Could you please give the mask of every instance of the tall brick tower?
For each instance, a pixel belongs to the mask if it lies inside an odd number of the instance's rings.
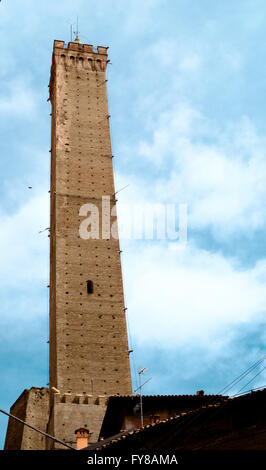
[[[116,227],[115,195],[106,84],[107,47],[98,47],[96,52],[91,45],[81,44],[77,38],[66,47],[63,41],[54,41],[50,86],[50,99],[52,107],[51,145],[50,272],[50,369],[49,392],[45,393],[49,415],[46,420],[46,430],[52,435],[72,445],[75,441],[75,431],[79,428],[88,428],[91,442],[97,441],[105,412],[107,398],[111,395],[127,395],[132,393],[120,256],[119,240],[115,230],[109,234],[109,227]],[[49,438],[46,443],[46,448],[57,448]],[[20,448],[32,448],[26,439]],[[28,408],[30,399],[36,404],[35,398],[26,398]],[[38,412],[35,406],[35,417]]]
[[[58,436],[62,427],[61,408],[66,409],[65,403],[59,404],[63,400],[72,403],[69,418],[73,423],[73,411],[80,410],[72,401],[84,402],[98,397],[103,400],[108,395],[131,393],[131,383],[120,257],[119,240],[106,230],[106,223],[114,224],[116,217],[110,217],[115,211],[115,196],[106,85],[107,47],[98,47],[95,53],[92,46],[71,42],[66,49],[63,42],[55,41],[54,46],[50,85],[50,99],[52,107],[51,190],[51,204],[50,293],[50,389],[55,388],[60,391],[60,400],[51,392],[51,411],[54,415],[50,431]],[[96,213],[96,238],[89,238],[92,226],[82,236],[81,225],[87,212],[91,219]],[[90,426],[87,412],[83,419],[73,424],[72,435],[77,427]]]

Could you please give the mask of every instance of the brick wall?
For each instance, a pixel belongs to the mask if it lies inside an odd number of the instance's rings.
[[[55,40],[50,85],[50,98],[52,106],[51,190],[50,311],[50,387],[55,387],[62,393],[87,394],[107,396],[117,394],[128,394],[132,393],[121,268],[119,240],[116,236],[102,234],[102,225],[108,229],[108,219],[102,219],[102,197],[110,196],[111,225],[116,222],[115,207],[116,202],[114,185],[105,71],[107,64],[107,48],[99,47],[94,53],[92,46],[70,43],[66,49],[63,42]],[[86,204],[93,204],[98,212],[100,230],[98,239],[84,239],[80,237],[79,226],[90,214],[80,208]],[[87,281],[93,281],[93,293],[87,294]],[[77,422],[73,431],[84,424]]]

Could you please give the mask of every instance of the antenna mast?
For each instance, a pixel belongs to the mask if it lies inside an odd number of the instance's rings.
[[[75,40],[76,39],[79,39],[79,17],[77,16],[76,31],[74,31],[74,33],[76,36]]]
[[[143,406],[142,393],[142,389],[145,384],[151,380],[151,377],[142,384],[141,381],[141,375],[148,369],[144,367],[138,372],[139,376],[139,386],[135,391],[134,389],[134,393],[140,390],[140,412],[141,422],[141,426],[142,428],[144,423],[143,414]]]

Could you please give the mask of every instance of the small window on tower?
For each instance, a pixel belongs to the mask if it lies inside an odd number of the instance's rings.
[[[93,292],[93,282],[90,280],[88,280],[87,283],[87,292],[88,294],[92,294]]]

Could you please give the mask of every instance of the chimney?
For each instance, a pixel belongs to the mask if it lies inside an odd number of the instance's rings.
[[[196,392],[196,395],[199,396],[204,396],[204,390],[200,390]]]
[[[80,428],[76,430],[75,433],[77,435],[76,444],[76,448],[77,450],[81,450],[87,447],[88,445],[89,436],[89,432],[87,429],[83,428]]]

